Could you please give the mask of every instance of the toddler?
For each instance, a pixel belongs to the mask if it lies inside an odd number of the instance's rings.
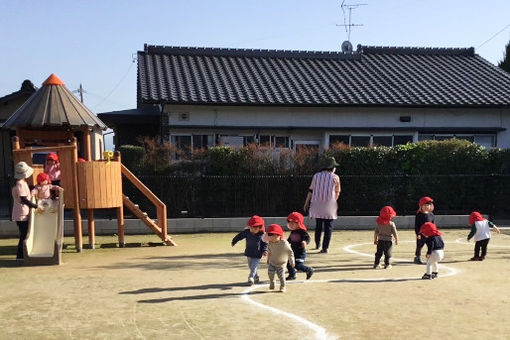
[[[50,183],[54,185],[60,185],[61,175],[60,164],[58,156],[56,153],[49,153],[46,157],[46,161],[44,169],[44,172],[48,174],[50,178]]]
[[[428,222],[422,225],[420,229],[420,233],[426,237],[425,241],[427,245],[428,249],[427,254],[426,273],[422,277],[422,279],[435,279],[438,275],[438,262],[442,260],[444,256],[444,243],[441,236],[441,232],[437,230],[437,227],[434,223]]]
[[[391,268],[390,260],[392,251],[392,235],[395,239],[395,245],[398,245],[398,236],[395,223],[391,219],[395,217],[396,213],[391,206],[386,206],[381,209],[379,217],[376,220],[377,225],[374,232],[374,244],[377,245],[377,250],[375,254],[375,259],[373,267],[375,269],[380,268],[380,259],[384,253],[384,269]]]
[[[304,216],[298,212],[293,212],[287,216],[288,227],[291,231],[289,238],[287,240],[290,244],[294,254],[295,262],[295,267],[292,267],[288,261],[287,268],[289,274],[286,280],[296,280],[296,270],[306,273],[306,280],[310,279],[314,272],[314,268],[308,267],[304,264],[306,257],[306,247],[310,241],[310,237],[304,224]]]
[[[286,282],[284,273],[285,269],[285,265],[289,262],[291,267],[295,267],[295,263],[294,254],[290,245],[283,237],[284,235],[282,227],[277,224],[271,224],[267,231],[268,238],[269,240],[267,264],[268,262],[268,274],[270,282],[269,287],[270,290],[274,290],[275,286],[275,272],[276,272],[280,281],[280,292],[285,292],[286,288]]]
[[[39,173],[36,179],[38,184],[35,187],[31,192],[32,195],[36,197],[39,205],[43,207],[43,210],[48,209],[49,212],[53,213],[56,211],[53,204],[53,200],[51,198],[51,190],[60,190],[58,191],[64,190],[59,186],[50,184],[50,176],[46,173]]]
[[[471,261],[484,261],[487,252],[487,248],[491,235],[490,230],[491,226],[497,233],[501,233],[499,229],[496,225],[484,218],[480,213],[475,211],[469,215],[469,224],[471,225],[471,229],[470,233],[467,238],[468,242],[474,235],[475,244],[474,253],[474,257],[469,260]]]
[[[260,216],[254,215],[249,220],[245,229],[239,233],[233,238],[231,243],[232,247],[238,242],[243,239],[246,239],[246,244],[244,254],[247,257],[249,270],[250,270],[248,280],[249,285],[253,285],[255,283],[259,283],[260,281],[257,271],[261,257],[267,255],[267,243],[262,240],[264,233],[264,228],[265,222]]]
[[[434,223],[434,214],[432,213],[434,209],[433,199],[429,197],[423,197],[418,201],[419,208],[416,214],[415,219],[416,248],[415,252],[414,263],[419,264],[423,264],[421,257],[421,250],[425,244],[425,240],[419,232],[421,227],[424,223],[429,222]]]

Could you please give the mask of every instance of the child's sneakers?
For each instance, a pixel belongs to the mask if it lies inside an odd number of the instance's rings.
[[[430,280],[432,279],[432,275],[425,273],[422,277],[423,280]]]
[[[288,275],[286,278],[287,281],[292,280],[296,280],[296,276],[295,275],[291,276],[293,275]]]
[[[286,289],[286,286],[280,286],[280,290],[278,290],[282,293],[285,293]]]
[[[383,267],[379,264],[375,264],[374,262],[373,269],[379,269]]]
[[[384,269],[391,269],[392,267],[392,265],[390,264],[385,264],[384,267]]]
[[[313,268],[309,268],[309,269],[306,273],[306,280],[309,280],[312,276],[314,272],[314,269]]]
[[[269,285],[269,289],[272,290],[276,289],[275,288],[275,283],[274,281],[270,281]]]
[[[248,283],[250,286],[253,285],[255,281],[254,278],[250,277],[249,276]]]
[[[470,257],[469,261],[479,261],[480,259],[481,258],[475,256],[471,258]]]
[[[254,278],[254,282],[255,284],[259,284],[261,282],[259,277],[257,274]]]
[[[433,279],[438,277],[438,272],[432,272],[431,277]]]

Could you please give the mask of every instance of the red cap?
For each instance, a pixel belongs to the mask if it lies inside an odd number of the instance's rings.
[[[304,218],[302,214],[298,212],[293,212],[289,214],[286,221],[298,223],[299,228],[305,231],[307,230],[306,226],[304,224]]]
[[[425,196],[427,197],[422,197],[419,201],[419,207],[420,207],[428,203],[433,203],[433,199],[430,197],[429,197]]]
[[[48,153],[46,157],[46,160],[52,160],[56,162],[60,161],[59,160],[58,155],[55,153]]]
[[[48,181],[49,184],[51,182],[50,177],[48,174],[43,172],[44,173],[39,173],[37,176],[37,183],[41,183],[45,181]]]
[[[484,219],[482,215],[478,212],[474,211],[476,212],[472,212],[469,216],[469,225],[471,225],[475,223],[477,221],[483,221]]]
[[[427,237],[437,236],[441,235],[441,232],[437,230],[437,226],[433,223],[431,222],[427,222],[423,224],[420,229],[420,233],[426,236]]]
[[[390,206],[386,206],[381,209],[380,214],[376,221],[378,225],[387,225],[390,221],[393,218],[397,215],[394,209]]]
[[[283,230],[281,226],[277,224],[272,224],[268,227],[267,234],[276,234],[280,236],[281,238],[284,235]]]
[[[247,227],[260,227],[260,232],[262,232],[262,234],[265,230],[265,224],[264,219],[257,215],[253,215],[249,220],[247,224]]]

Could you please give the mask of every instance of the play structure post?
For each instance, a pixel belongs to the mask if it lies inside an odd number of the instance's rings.
[[[124,238],[125,228],[124,219],[123,206],[121,205],[122,206],[116,208],[117,212],[118,229],[118,233],[119,247],[125,247],[125,242]],[[119,151],[114,152],[114,160],[120,162],[121,162],[121,155]]]
[[[75,190],[73,190],[75,207],[73,212],[74,216],[75,243],[77,252],[82,252],[83,245],[82,234],[82,221],[80,212],[80,208],[78,188],[78,180],[76,164],[78,162],[77,147],[77,140],[73,136],[72,143],[74,147],[74,151],[72,154],[72,178],[73,183],[72,184]]]
[[[93,209],[87,209],[88,221],[89,246],[90,249],[95,249],[95,224],[94,213]],[[92,160],[91,149],[91,141],[89,128],[85,125],[82,129],[84,140],[85,159],[90,162]]]

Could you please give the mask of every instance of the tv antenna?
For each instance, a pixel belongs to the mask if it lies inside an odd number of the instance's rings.
[[[344,24],[338,25],[336,26],[344,26],[347,34],[347,41],[344,41],[341,46],[344,53],[352,53],[352,45],[350,41],[351,32],[353,27],[362,26],[364,24],[356,24],[352,23],[352,10],[357,8],[361,6],[368,5],[364,3],[350,4],[345,4],[346,0],[343,0],[341,6],[343,14],[344,20]],[[345,13],[347,9],[348,13]]]

